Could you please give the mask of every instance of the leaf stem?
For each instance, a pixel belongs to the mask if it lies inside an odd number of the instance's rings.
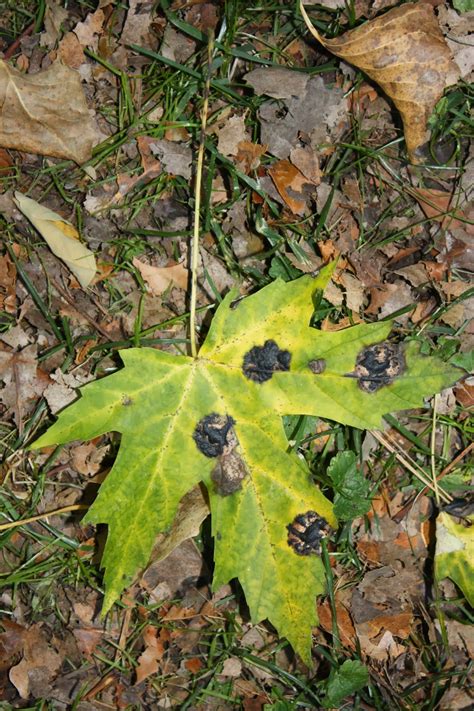
[[[209,34],[208,46],[206,80],[203,98],[203,106],[201,116],[201,121],[200,140],[197,159],[195,187],[195,205],[192,248],[191,277],[190,320],[190,330],[191,352],[193,358],[197,358],[196,329],[197,282],[197,274],[199,262],[200,211],[201,205],[201,194],[202,178],[205,143],[205,134],[207,123],[208,107],[210,90],[212,55],[214,44],[213,34]]]

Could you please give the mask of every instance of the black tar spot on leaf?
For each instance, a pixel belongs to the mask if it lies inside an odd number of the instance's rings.
[[[290,369],[291,353],[285,350],[281,350],[273,340],[267,340],[263,346],[256,346],[250,349],[244,357],[242,369],[245,376],[255,382],[262,383],[271,379],[275,371],[287,371]]]
[[[374,392],[382,387],[390,384],[400,375],[405,371],[406,365],[403,351],[403,347],[399,344],[391,343],[387,341],[364,348],[357,357],[355,372],[350,376],[358,378],[359,388],[367,392]]]
[[[304,513],[297,515],[293,521],[287,525],[288,535],[287,543],[298,555],[320,554],[321,550],[321,540],[329,534],[331,528],[326,520],[314,511],[311,510]]]
[[[323,373],[326,367],[326,361],[322,358],[318,359],[316,359],[309,361],[308,366],[312,373],[316,374],[320,374]]]
[[[231,416],[221,415],[212,412],[211,414],[201,419],[196,426],[193,434],[193,438],[199,450],[206,456],[211,458],[219,456],[224,453],[224,449],[229,443],[229,435],[233,425],[235,424],[235,420]]]

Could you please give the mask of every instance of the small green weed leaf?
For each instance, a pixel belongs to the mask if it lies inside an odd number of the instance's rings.
[[[329,681],[327,687],[327,695],[323,702],[325,708],[338,708],[343,700],[348,696],[360,690],[366,686],[369,680],[369,674],[367,669],[360,661],[354,660],[346,660]]]
[[[474,370],[474,350],[464,352],[460,352],[453,356],[449,361],[455,366],[461,368],[471,374]]]
[[[436,530],[435,574],[437,581],[447,577],[454,581],[458,586],[471,606],[474,606],[474,537],[473,532],[474,516],[469,516],[470,525],[457,524],[448,513],[442,512],[437,516]]]
[[[453,5],[455,9],[459,12],[463,13],[470,12],[474,10],[474,0],[453,0]]]
[[[90,439],[112,430],[123,434],[119,454],[85,520],[109,524],[109,534],[103,558],[106,591],[103,611],[107,611],[148,560],[157,533],[169,529],[183,495],[201,481],[208,488],[215,540],[215,587],[235,577],[241,582],[254,622],[267,617],[308,663],[311,657],[311,628],[317,621],[313,597],[324,590],[323,568],[318,554],[321,535],[337,523],[331,504],[312,482],[306,463],[290,451],[281,417],[294,414],[317,415],[359,427],[377,427],[384,412],[421,406],[423,396],[436,391],[455,379],[457,371],[431,358],[420,357],[411,345],[399,360],[403,366],[396,377],[387,377],[374,355],[373,346],[388,337],[390,323],[363,325],[335,333],[322,333],[310,327],[314,292],[324,288],[333,270],[329,266],[315,279],[308,275],[289,283],[278,280],[244,300],[235,302],[236,293],[229,294],[219,306],[197,359],[145,348],[122,350],[123,370],[81,389],[82,397],[60,414],[56,423],[34,444],[34,448],[80,439]]]
[[[351,520],[368,512],[371,505],[369,495],[370,487],[362,472],[358,469],[356,455],[351,451],[343,451],[332,458],[328,469],[328,474],[332,482],[335,491],[334,504],[334,513],[337,519],[345,521]]]

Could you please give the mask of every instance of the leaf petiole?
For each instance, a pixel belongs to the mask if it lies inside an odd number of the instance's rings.
[[[213,34],[209,34],[206,79],[203,99],[204,97],[201,119],[201,123],[200,140],[198,152],[196,172],[195,191],[195,207],[193,231],[191,273],[190,327],[191,354],[193,358],[197,358],[196,331],[197,280],[197,273],[199,261],[199,244],[201,193],[204,152],[205,148],[205,134],[207,123],[208,107],[210,90],[212,55],[214,44]]]

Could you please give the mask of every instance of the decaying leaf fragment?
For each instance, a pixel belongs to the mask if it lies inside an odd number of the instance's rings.
[[[427,121],[434,107],[446,88],[457,81],[459,72],[451,57],[451,53],[446,43],[430,4],[422,2],[405,4],[335,39],[329,40],[322,38],[311,22],[301,2],[300,10],[311,34],[331,52],[362,70],[381,87],[392,100],[401,114],[409,158],[415,163],[420,161],[419,149],[427,141]]]
[[[21,211],[41,234],[54,254],[64,262],[77,279],[82,287],[86,288],[92,281],[96,273],[96,263],[94,255],[86,246],[79,241],[79,234],[70,222],[64,220],[61,216],[19,192],[16,191],[14,201]]]
[[[99,136],[88,109],[78,73],[60,62],[55,62],[45,70],[31,75],[25,75],[0,59],[0,146],[37,154],[69,159],[81,164],[91,157],[93,147],[98,141]]]

